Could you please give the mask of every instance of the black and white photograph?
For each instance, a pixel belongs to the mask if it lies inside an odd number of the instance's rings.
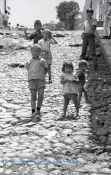
[[[111,175],[111,0],[0,0],[0,175]]]

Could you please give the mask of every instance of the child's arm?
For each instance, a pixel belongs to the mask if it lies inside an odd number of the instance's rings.
[[[50,40],[51,42],[51,44],[58,44],[58,42],[54,39],[55,38],[51,36]]]
[[[62,74],[61,79],[61,84],[64,84],[64,76]]]
[[[68,83],[66,82],[71,82],[71,80],[67,79],[62,75],[61,78],[61,84]]]
[[[28,61],[25,66],[25,67],[28,71],[29,68],[29,64],[30,65]]]
[[[27,40],[29,39],[26,29],[24,29],[24,33]]]
[[[48,66],[46,61],[44,60],[42,60],[42,64],[45,71],[45,75],[48,71]]]
[[[32,61],[32,59],[28,62],[26,62],[25,67],[28,71],[30,65]]]
[[[77,84],[79,83],[79,80],[77,76],[76,75],[72,81],[73,82]]]

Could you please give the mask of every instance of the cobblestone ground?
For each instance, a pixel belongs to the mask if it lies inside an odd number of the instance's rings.
[[[27,72],[25,68],[15,67],[11,67],[10,64],[20,63],[21,64],[25,64],[31,57],[29,49],[23,49],[8,51],[7,49],[1,50],[0,63],[0,174],[3,175],[67,175],[80,175],[84,174],[91,175],[111,174],[111,156],[110,151],[104,149],[106,148],[110,150],[110,146],[101,145],[98,140],[98,136],[94,135],[97,128],[96,120],[100,113],[105,114],[108,110],[103,109],[102,102],[107,102],[103,99],[104,93],[111,89],[109,85],[104,84],[104,81],[110,77],[109,73],[101,57],[98,57],[99,68],[99,72],[94,72],[92,67],[91,60],[87,76],[87,86],[89,97],[91,101],[90,105],[86,104],[84,98],[82,100],[79,118],[76,120],[72,120],[70,116],[76,112],[71,101],[68,110],[68,119],[63,121],[58,120],[62,113],[63,102],[62,91],[62,87],[60,83],[61,68],[64,60],[69,60],[73,61],[75,72],[76,70],[79,56],[81,52],[81,47],[71,47],[68,45],[82,42],[80,36],[81,32],[66,32],[64,38],[56,38],[59,44],[52,47],[53,61],[52,70],[53,84],[46,84],[45,94],[42,109],[42,119],[39,123],[31,119],[30,97],[30,93],[28,89],[27,76]],[[107,98],[110,104],[111,100],[109,95]],[[100,107],[98,108],[98,103]]]

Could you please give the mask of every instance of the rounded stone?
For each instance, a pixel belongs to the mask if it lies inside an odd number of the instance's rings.
[[[66,144],[70,145],[74,143],[74,140],[70,139],[71,138],[66,138],[63,142]]]

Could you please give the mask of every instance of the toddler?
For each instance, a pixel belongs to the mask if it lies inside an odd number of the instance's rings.
[[[87,61],[83,60],[82,59],[79,63],[79,70],[77,72],[76,76],[77,76],[79,80],[78,87],[79,92],[78,101],[79,105],[80,105],[81,97],[82,97],[82,93],[84,93],[84,96],[87,103],[88,101],[88,97],[87,92],[84,87],[85,83],[85,73],[88,66],[88,65]]]
[[[66,115],[67,108],[70,100],[72,99],[76,109],[76,111],[77,117],[79,112],[78,98],[77,99],[78,95],[78,91],[77,84],[78,80],[74,77],[73,73],[74,67],[73,69],[73,65],[74,64],[65,62],[63,65],[62,70],[63,73],[61,77],[61,84],[63,84],[63,92],[64,100],[63,113],[60,119],[64,118]]]
[[[57,44],[57,41],[53,38],[50,30],[46,29],[45,29],[43,33],[43,39],[39,40],[38,44],[40,45],[42,50],[41,55],[41,57],[45,59],[47,62],[48,68],[49,82],[50,83],[52,83],[51,75],[51,71],[52,57],[50,46],[52,44]]]
[[[33,45],[31,49],[32,57],[32,58],[29,63],[26,63],[26,67],[28,71],[28,78],[29,88],[31,92],[31,102],[32,114],[33,114],[32,116],[40,115],[41,106],[42,106],[44,92],[45,84],[45,78],[47,71],[48,68],[47,65],[46,61],[42,58],[40,57],[41,49],[39,45],[38,44],[34,44],[36,45]],[[36,106],[36,101],[37,91],[38,93],[38,98],[37,109]]]

